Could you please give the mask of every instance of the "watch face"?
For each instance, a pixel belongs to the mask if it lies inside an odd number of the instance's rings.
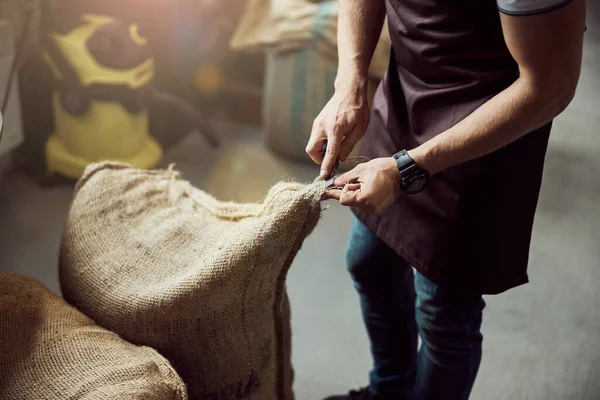
[[[417,194],[424,190],[428,182],[428,178],[426,174],[420,173],[410,177],[405,183],[404,188],[403,186],[403,191],[408,194]]]
[[[425,189],[427,182],[426,178],[424,177],[419,177],[411,183],[409,189],[411,192],[411,194],[415,194],[419,193]]]

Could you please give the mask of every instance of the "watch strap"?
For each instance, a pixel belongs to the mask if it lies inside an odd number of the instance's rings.
[[[407,194],[415,194],[421,192],[425,187],[429,179],[429,173],[425,170],[419,167],[409,155],[407,150],[402,150],[392,156],[394,158],[401,176],[401,190]],[[422,181],[426,181],[416,188],[414,188],[415,181]]]

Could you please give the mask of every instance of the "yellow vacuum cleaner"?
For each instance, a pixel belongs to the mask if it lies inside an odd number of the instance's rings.
[[[149,134],[149,105],[152,95],[152,83],[154,75],[154,61],[149,52],[147,40],[139,34],[138,24],[125,22],[112,16],[93,14],[82,14],[76,20],[48,33],[43,56],[53,73],[56,83],[53,95],[54,131],[46,143],[46,160],[48,171],[76,179],[80,177],[88,164],[99,161],[110,160],[122,161],[138,168],[153,168],[162,158],[162,148]]]

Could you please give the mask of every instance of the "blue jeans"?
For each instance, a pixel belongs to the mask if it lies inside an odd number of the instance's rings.
[[[359,294],[364,320],[370,340],[374,366],[370,374],[370,388],[375,399],[448,400],[468,399],[480,364],[482,339],[480,331],[484,301],[481,294],[469,293],[438,285],[418,273],[414,274],[411,266],[355,218],[346,256],[349,270]],[[422,338],[421,350],[417,353],[417,334]]]

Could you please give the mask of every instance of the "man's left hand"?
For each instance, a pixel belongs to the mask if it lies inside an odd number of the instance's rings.
[[[338,189],[331,189],[326,194],[327,198],[340,200],[341,205],[355,207],[372,214],[380,214],[386,209],[401,195],[400,182],[401,177],[397,167],[396,162],[392,156],[386,158],[378,158],[359,165],[350,171],[343,174],[336,178],[334,182],[334,186],[343,188],[342,190]]]

